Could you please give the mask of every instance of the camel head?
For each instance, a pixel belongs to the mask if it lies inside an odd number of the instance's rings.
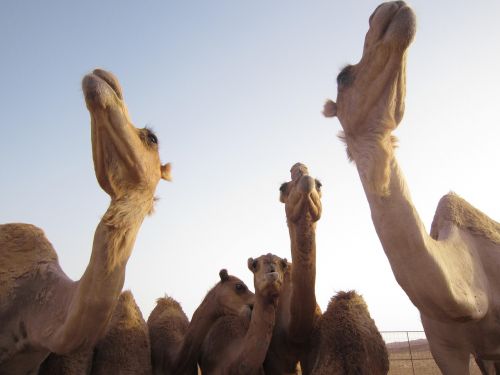
[[[220,281],[212,290],[213,294],[210,298],[212,303],[216,303],[218,315],[241,315],[249,318],[254,304],[255,296],[248,288],[243,281],[236,277],[228,274],[227,269],[222,269],[219,273]]]
[[[100,69],[96,69],[83,78],[82,85],[86,103],[91,119],[92,146],[94,166],[97,179],[101,187],[112,199],[127,195],[133,192],[149,193],[153,194],[160,179],[170,180],[170,164],[161,165],[158,150],[158,140],[155,134],[148,128],[137,129],[131,122],[123,96],[123,91],[117,79],[112,73]]]
[[[255,259],[251,258],[248,259],[248,268],[254,275],[254,285],[256,294],[260,295],[276,304],[283,284],[284,282],[285,274],[288,268],[288,263],[286,259],[277,256],[269,253],[267,255],[263,255]]]
[[[355,161],[372,185],[371,190],[386,195],[388,187],[388,165],[392,155],[395,140],[390,133],[398,126],[404,115],[406,86],[406,52],[414,37],[416,30],[416,18],[413,10],[402,1],[395,1],[382,4],[375,9],[369,20],[369,29],[366,35],[362,57],[358,64],[346,66],[337,77],[337,97],[336,102],[329,100],[325,103],[323,114],[327,117],[337,116],[344,131],[340,138],[345,140],[349,157]]]
[[[288,223],[296,223],[303,219],[309,219],[314,223],[320,219],[322,210],[321,197],[321,183],[317,180],[309,176],[308,169],[304,164],[297,163],[291,167],[291,181],[281,185],[280,190],[280,201],[285,204],[285,210]]]

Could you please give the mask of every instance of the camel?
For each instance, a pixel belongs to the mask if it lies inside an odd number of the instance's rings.
[[[497,265],[500,261],[500,224],[491,219],[454,193],[449,193],[440,199],[429,235],[412,202],[407,185],[394,154],[395,137],[390,133],[399,125],[404,113],[407,50],[416,33],[416,18],[414,12],[402,1],[383,3],[371,14],[362,57],[358,64],[346,66],[337,77],[338,90],[336,102],[329,100],[325,103],[323,114],[328,117],[337,117],[343,129],[341,136],[346,145],[349,158],[355,162],[370,208],[373,223],[397,281],[420,312],[423,326],[433,355],[443,374],[469,374],[469,360],[471,352],[481,361],[500,361],[500,325],[497,318],[500,312],[500,299],[496,296],[500,286],[500,278]]]
[[[153,371],[153,375],[161,375],[171,373],[177,356],[177,351],[181,346],[188,329],[189,321],[180,304],[173,298],[166,296],[157,299],[157,303],[150,315],[147,322],[151,344],[151,356]]]
[[[151,356],[151,351],[148,328],[140,310],[135,301],[130,291],[124,291],[121,295],[112,317],[108,328],[104,337],[99,341],[95,347],[92,362],[92,370],[91,375],[121,374],[152,375]]]
[[[60,354],[69,353],[81,347],[92,347],[102,336],[117,302],[124,282],[126,264],[133,248],[137,233],[145,216],[152,211],[156,186],[161,178],[169,180],[170,176],[170,164],[160,164],[157,137],[148,129],[137,129],[131,123],[118,80],[111,73],[97,69],[83,78],[82,87],[91,119],[91,134],[94,168],[99,185],[111,198],[110,205],[96,229],[90,261],[80,281],[71,281],[58,264],[57,254],[41,229],[29,224],[5,224],[0,226],[0,322],[0,366],[4,374],[23,374],[36,373],[40,364],[51,351]]]
[[[151,363],[151,353],[147,326],[137,305],[130,291],[125,291],[121,294],[104,337],[100,339],[94,348],[84,348],[65,355],[50,354],[40,367],[38,375],[75,375],[88,374],[92,375],[109,374],[137,374],[148,375],[152,374]]]
[[[193,314],[191,321],[185,331],[185,315],[181,307],[176,301],[159,299],[155,308],[148,319],[148,325],[151,339],[153,371],[155,375],[165,373],[177,375],[198,374],[197,365],[200,351],[206,336],[212,326],[221,316],[230,315],[243,317],[249,321],[254,302],[255,296],[239,278],[228,274],[226,268],[219,271],[220,281],[212,288],[208,292],[201,303]]]
[[[296,373],[299,360],[306,361],[306,357],[300,358],[307,348],[309,338],[317,321],[322,314],[317,304],[315,294],[316,260],[316,247],[315,238],[316,222],[320,219],[322,210],[321,199],[321,183],[309,175],[307,167],[303,164],[297,163],[291,167],[291,181],[280,185],[280,201],[285,204],[285,210],[290,237],[292,262],[286,273],[278,305],[278,309],[273,336],[264,365],[265,373]]]
[[[387,349],[384,341],[368,311],[366,304],[362,296],[353,291],[339,292],[331,299],[327,309],[320,319],[312,335],[308,361],[309,369],[304,369],[304,373],[319,375],[341,375],[360,374],[383,375],[387,374],[389,370],[389,362]]]
[[[50,353],[40,366],[37,375],[91,375],[92,366],[93,348],[83,347],[85,348],[78,349],[73,352],[62,355],[59,355],[54,353]]]
[[[247,264],[249,269],[254,275],[255,298],[250,321],[246,316],[231,314],[226,314],[222,316],[213,324],[202,345],[200,356],[200,367],[203,374],[231,375],[244,374],[264,374],[263,364],[272,337],[280,292],[288,265],[288,261],[270,253],[254,259],[249,257]]]

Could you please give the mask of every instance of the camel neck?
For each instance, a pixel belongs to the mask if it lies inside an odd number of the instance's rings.
[[[316,224],[312,222],[312,221],[308,215],[306,215],[297,222],[288,224],[290,236],[292,259],[293,264],[301,264],[305,266],[315,267],[316,253],[316,247],[315,234]]]
[[[371,211],[373,223],[397,281],[420,312],[430,318],[442,320],[465,321],[481,318],[486,313],[488,302],[483,290],[485,283],[483,273],[474,261],[467,246],[458,229],[450,227],[439,241],[434,240],[428,234],[413,204],[403,176],[394,157],[390,166],[389,194],[385,196],[376,195],[369,190],[370,182],[364,180],[362,171],[359,171]]]
[[[314,224],[307,215],[295,223],[289,223],[289,228],[291,244],[292,262],[291,280],[293,285],[291,299],[289,308],[290,312],[289,334],[292,341],[298,343],[304,342],[308,337],[313,328],[317,304],[315,296],[316,258],[315,223]]]
[[[249,327],[244,338],[242,346],[232,369],[231,373],[258,373],[258,371],[263,365],[271,340],[275,324],[276,314],[276,305],[277,301],[267,299],[256,293],[256,298]]]
[[[126,265],[134,245],[138,231],[145,217],[151,210],[154,197],[130,196],[124,198],[111,201],[110,205],[96,229],[94,237],[91,259],[81,279],[74,284],[72,297],[63,323],[53,336],[53,351],[60,351],[61,347],[66,352],[84,343],[89,344],[95,342],[102,334],[111,316],[118,299],[124,283]]]
[[[212,294],[209,292],[203,301],[193,314],[192,318],[187,331],[184,337],[181,348],[179,350],[175,361],[173,374],[180,375],[187,373],[190,368],[196,367],[196,365],[203,341],[208,332],[218,317],[217,313],[211,307],[213,303],[212,298]]]
[[[404,177],[395,158],[390,161],[390,172],[389,193],[385,196],[381,196],[374,193],[369,190],[370,182],[364,178],[365,174],[360,171],[360,176],[370,208],[372,218],[376,231],[392,267],[398,281],[403,280],[405,276],[399,274],[400,266],[418,257],[426,256],[427,250],[427,244],[431,239],[427,233],[418,213],[414,206]]]

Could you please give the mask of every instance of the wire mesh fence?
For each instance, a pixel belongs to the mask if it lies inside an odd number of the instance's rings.
[[[430,351],[424,331],[386,331],[381,333],[386,343],[389,355],[390,365],[389,375],[440,375],[441,373],[434,360]],[[470,371],[470,375],[481,375],[481,373],[471,356]]]

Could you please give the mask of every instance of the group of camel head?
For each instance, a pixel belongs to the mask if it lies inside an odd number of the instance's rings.
[[[0,227],[0,374],[199,374],[296,374],[300,371],[304,374],[387,374],[389,367],[387,350],[362,297],[355,292],[340,292],[333,296],[325,312],[321,312],[315,297],[316,259],[316,225],[322,214],[321,183],[310,175],[307,167],[299,162],[291,167],[291,180],[280,187],[280,200],[284,205],[291,246],[291,262],[271,253],[248,259],[247,264],[254,281],[254,293],[237,277],[222,269],[213,288],[209,290],[189,321],[178,302],[167,296],[159,299],[146,324],[130,292],[122,292],[126,266],[143,219],[153,208],[155,190],[160,179],[170,180],[170,164],[160,164],[157,136],[150,130],[132,126],[118,80],[109,72],[97,69],[83,78],[82,87],[91,120],[92,152],[95,172],[99,185],[112,199],[96,229],[90,261],[80,281],[72,281],[59,266],[57,254],[41,229],[29,224],[5,224]],[[343,69],[337,77],[337,99],[325,102],[324,116],[338,118],[349,157],[356,165],[371,211],[373,223],[397,281],[419,311],[432,353],[444,375],[469,374],[469,357],[473,354],[484,374],[495,374],[495,368],[500,368],[500,301],[496,292],[500,285],[497,269],[500,259],[500,225],[454,194],[445,195],[439,203],[429,235],[413,204],[394,151],[395,138],[392,134],[403,118],[406,86],[406,66],[407,52],[416,32],[415,13],[402,1],[382,3],[370,17],[361,61]]]

